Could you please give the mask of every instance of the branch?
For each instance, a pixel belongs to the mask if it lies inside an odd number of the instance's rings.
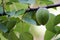
[[[60,4],[54,4],[56,5],[52,5],[43,7],[44,8],[48,8],[46,9],[51,8],[52,8],[60,6]],[[26,10],[26,12],[33,11],[37,11],[40,7],[36,8],[30,8]]]
[[[52,8],[60,6],[60,4],[54,4],[56,5],[51,5],[43,7],[41,8],[48,8],[46,9],[51,8]],[[25,13],[28,12],[33,11],[37,11],[40,7],[36,8],[30,8],[25,11]],[[4,2],[3,1],[5,0],[2,0],[3,11],[3,15],[8,15],[5,13],[4,6]]]
[[[51,5],[44,8],[50,8],[59,7],[60,5],[60,4],[54,4],[56,5]]]

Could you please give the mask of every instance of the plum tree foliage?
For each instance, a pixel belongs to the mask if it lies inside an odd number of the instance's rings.
[[[36,11],[37,10],[31,11],[27,11],[29,12],[25,11],[30,8],[28,7],[32,4],[41,5],[39,6],[43,5],[47,5],[45,6],[52,4],[53,4],[53,2],[49,0],[0,0],[0,40],[34,40],[34,38],[32,34],[31,34],[29,30],[32,25],[36,25],[37,26],[42,25],[46,25],[46,28],[47,30],[45,34],[44,40],[51,40],[51,39],[54,35],[58,35],[60,33],[60,29],[59,31],[60,27],[57,26],[58,23],[60,23],[60,15],[58,15],[56,16],[50,13],[49,12],[46,8],[40,8]],[[32,26],[32,28],[33,28],[33,27]],[[33,31],[32,30],[32,32],[33,32]]]

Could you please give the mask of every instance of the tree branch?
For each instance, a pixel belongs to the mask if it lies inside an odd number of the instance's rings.
[[[54,4],[56,5],[51,5],[43,7],[41,8],[48,8],[46,9],[51,8],[52,8],[60,6],[60,4]],[[25,13],[28,12],[33,11],[37,11],[40,7],[36,8],[30,8],[25,11]],[[4,8],[5,10],[4,5],[4,0],[2,0],[3,11],[3,15],[8,15],[6,14]]]
[[[48,8],[46,9],[51,8],[52,8],[60,6],[60,4],[54,4],[56,5],[52,5],[43,7],[41,8]],[[37,11],[40,7],[36,8],[30,8],[26,10],[26,12],[33,11]]]

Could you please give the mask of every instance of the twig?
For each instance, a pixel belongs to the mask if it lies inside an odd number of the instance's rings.
[[[37,11],[40,7],[36,8],[30,8],[25,11],[25,13],[28,12],[33,11]],[[52,8],[60,6],[60,4],[54,4],[56,5],[52,5],[43,7],[44,8],[48,8],[46,9],[51,8]],[[3,10],[3,15],[7,15],[5,12],[4,1],[5,0],[2,0],[2,4]]]
[[[43,7],[44,8],[48,8],[46,9],[51,8],[52,8],[60,6],[60,4],[54,4],[56,5],[52,5]],[[26,10],[26,12],[33,11],[37,11],[40,7],[36,8],[30,8]]]

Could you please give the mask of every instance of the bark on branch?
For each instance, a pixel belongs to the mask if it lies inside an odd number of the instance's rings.
[[[52,8],[60,6],[60,4],[54,4],[56,5],[52,5],[43,7],[44,8],[48,8],[46,9],[51,8]],[[33,11],[37,11],[40,7],[36,8],[30,8],[26,10],[26,12]]]

